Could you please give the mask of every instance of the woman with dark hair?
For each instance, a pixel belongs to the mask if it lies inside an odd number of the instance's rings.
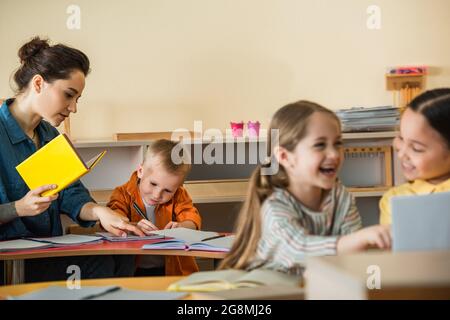
[[[57,187],[53,185],[42,186],[34,190],[29,190],[15,168],[20,163],[59,134],[55,127],[77,110],[77,102],[83,92],[86,77],[90,69],[89,59],[82,51],[60,44],[51,46],[47,41],[36,37],[21,47],[18,54],[22,64],[13,76],[17,87],[15,97],[4,101],[0,108],[0,240],[6,240],[28,236],[57,236],[63,233],[60,214],[65,213],[81,225],[86,227],[94,225],[97,220],[108,231],[120,236],[129,232],[144,235],[139,229],[128,223],[127,219],[106,207],[96,204],[80,181],[75,182],[58,195],[41,197],[40,193]],[[79,257],[40,259],[33,259],[25,262],[25,282],[65,279],[67,267],[71,265],[79,265],[82,278],[105,277],[124,275],[116,269],[127,264],[124,257],[104,256],[106,257]],[[126,274],[133,274],[130,267]]]

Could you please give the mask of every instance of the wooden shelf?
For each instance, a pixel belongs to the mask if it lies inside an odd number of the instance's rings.
[[[425,88],[425,80],[426,74],[386,74],[386,89],[389,91],[394,91],[399,90],[406,87],[406,86],[411,87],[417,87],[421,89]]]
[[[423,73],[419,73],[421,74],[386,74],[386,77],[389,78],[397,78],[414,77],[421,77],[427,75]]]
[[[380,197],[392,187],[374,187],[372,188],[348,188],[349,192],[353,194],[355,198],[370,197]]]
[[[342,138],[343,136],[343,140],[354,140],[373,139],[386,139],[395,138],[399,132],[395,131],[387,131],[385,132],[359,132],[343,133]]]
[[[154,139],[147,139],[125,140],[121,141],[106,139],[100,139],[96,140],[73,140],[73,143],[76,148],[84,148],[119,147],[148,146]],[[398,133],[397,131],[385,131],[381,132],[350,132],[342,134],[343,140],[353,140],[376,139],[388,139],[395,138]],[[237,138],[227,136],[223,136],[223,143],[238,143],[261,142],[267,142],[267,138],[263,136],[256,138],[245,137]],[[210,143],[214,142],[213,139],[201,138],[203,139],[197,138],[191,140],[191,143]]]
[[[214,181],[198,181],[186,182],[184,186],[190,195],[194,203],[215,203],[238,202],[243,201],[245,198],[248,185],[248,180],[232,180],[228,181],[224,180],[216,180]],[[100,204],[104,205],[108,202],[112,192],[112,190],[96,190],[91,192],[91,196]]]
[[[213,180],[211,181],[194,181],[186,182],[184,186],[190,195],[195,204],[210,203],[218,203],[239,202],[244,201],[247,193],[248,185],[248,180]],[[373,188],[347,188],[355,197],[380,197],[391,187],[375,187]],[[112,190],[97,190],[91,192],[92,197],[100,204],[105,205],[109,200]]]
[[[106,140],[75,140],[73,141],[73,145],[77,148],[98,148],[121,147],[139,147],[146,146],[150,143],[147,141],[142,141],[138,140],[132,141],[118,141],[110,140],[104,139]]]
[[[122,142],[128,141],[129,142],[135,142],[144,141],[148,144],[155,140],[161,139],[165,139],[172,140],[172,134],[177,134],[169,131],[170,132],[153,132],[131,133],[116,133],[113,138],[113,141]],[[236,142],[240,143],[245,142],[259,142],[266,141],[266,137],[261,136],[261,137],[256,138],[245,136],[236,138],[231,135],[232,134],[225,131],[221,131],[222,137],[222,142]],[[202,136],[202,132],[189,132],[190,136],[190,143],[209,143],[214,142],[214,139]],[[182,137],[182,131],[178,134]]]
[[[114,140],[119,141],[131,141],[142,140],[151,141],[160,139],[164,139],[171,140],[173,132],[169,131],[167,132],[151,132],[129,133],[118,133],[114,134]],[[191,139],[195,137],[197,135],[193,132],[189,132],[190,137]],[[184,134],[180,131],[180,135]]]
[[[184,186],[192,197],[194,203],[213,203],[236,202],[240,202],[245,200],[248,184],[247,180],[218,180],[214,181],[200,181],[186,182]]]

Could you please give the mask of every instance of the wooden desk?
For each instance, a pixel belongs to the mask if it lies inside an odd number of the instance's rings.
[[[144,290],[165,291],[169,285],[183,278],[182,276],[169,276],[165,277],[151,277],[119,278],[101,279],[81,280],[81,286],[105,286],[114,285],[133,290]],[[0,286],[0,298],[5,298],[8,296],[13,296],[20,295],[44,288],[53,285],[66,286],[66,281],[56,281],[54,282],[46,282],[4,286]]]
[[[183,300],[214,300],[221,299],[244,300],[264,300],[268,299],[299,300],[304,298],[303,289],[295,287],[275,286],[264,288],[260,287],[256,288],[247,288],[232,290],[228,290],[217,292],[193,292],[184,297]],[[165,276],[161,277],[151,277],[117,278],[101,279],[81,280],[81,286],[119,286],[130,290],[153,291],[166,291],[169,286],[173,283],[183,279],[183,276]],[[0,287],[0,300],[8,297],[21,295],[52,286],[67,286],[66,281],[56,281],[52,282],[46,282],[6,286]]]
[[[372,252],[350,255],[319,257],[312,257],[307,259],[306,284],[306,299],[450,299],[450,251],[430,251],[428,252],[403,252],[399,253],[385,252]],[[369,289],[368,284],[373,285],[371,276],[375,274],[373,270],[368,269],[371,265],[380,270],[380,289]]]
[[[0,260],[4,260],[5,272],[5,284],[14,284],[23,283],[24,279],[23,268],[23,260],[29,259],[57,257],[74,256],[103,255],[164,255],[187,256],[208,258],[217,259],[223,259],[227,253],[218,252],[198,251],[174,250],[147,250],[141,249],[144,244],[154,242],[154,240],[144,240],[146,241],[112,242],[102,241],[102,243],[57,248],[39,249],[18,251],[14,252],[0,253]]]

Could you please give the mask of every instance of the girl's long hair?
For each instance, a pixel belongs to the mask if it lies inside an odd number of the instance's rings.
[[[292,152],[300,141],[306,135],[308,120],[313,113],[317,112],[321,112],[329,114],[339,122],[337,116],[331,111],[315,103],[307,101],[300,101],[286,105],[278,110],[274,115],[271,121],[268,133],[267,147],[269,152],[270,161],[257,167],[252,174],[250,179],[245,202],[242,207],[236,222],[234,230],[236,237],[230,252],[224,259],[218,269],[234,268],[235,269],[246,269],[254,256],[262,233],[262,225],[261,208],[262,204],[272,193],[275,187],[286,189],[289,185],[289,178],[284,168],[280,165],[277,173],[272,175],[267,175],[261,174],[261,169],[265,167],[271,167],[271,162],[276,161],[273,152],[274,148],[278,145]],[[272,130],[278,130],[278,141],[271,141],[271,134]]]

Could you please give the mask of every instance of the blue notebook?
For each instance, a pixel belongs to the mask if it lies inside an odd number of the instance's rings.
[[[183,292],[151,291],[130,290],[122,288],[118,286],[83,286],[79,289],[69,289],[68,287],[60,286],[49,286],[49,287],[18,296],[9,296],[8,300],[169,300],[180,299],[186,296],[187,294]]]

